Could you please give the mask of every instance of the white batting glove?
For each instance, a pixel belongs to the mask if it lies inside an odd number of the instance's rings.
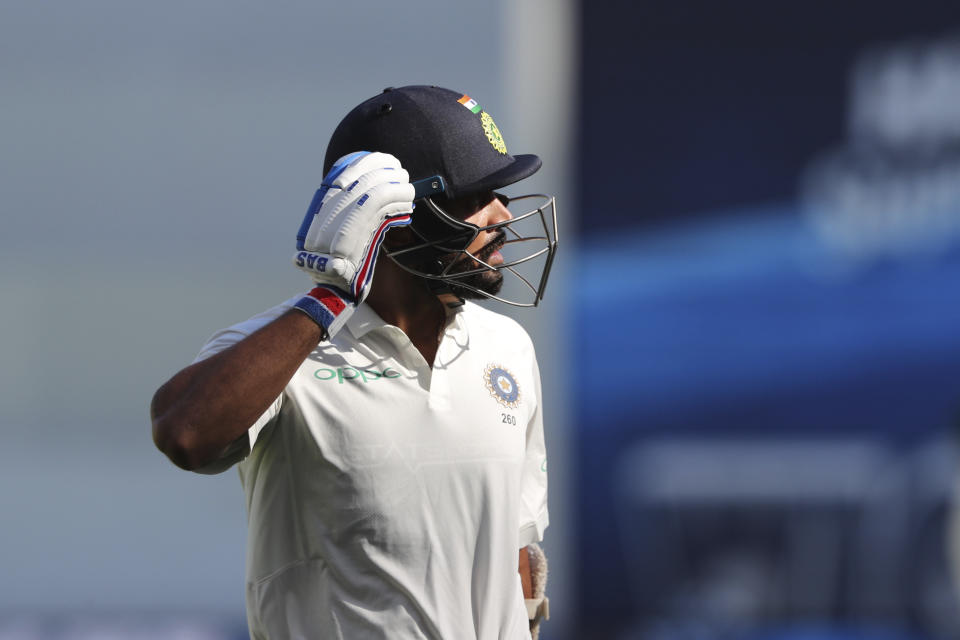
[[[393,227],[409,225],[412,219],[414,188],[409,182],[409,176],[394,156],[385,153],[360,151],[340,158],[325,177],[307,211],[297,236],[297,251],[293,257],[294,264],[309,275],[318,286],[294,305],[317,322],[331,338],[369,293],[378,253],[386,232]]]

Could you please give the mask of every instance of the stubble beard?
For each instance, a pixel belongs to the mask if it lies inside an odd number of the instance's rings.
[[[482,299],[499,293],[503,284],[503,275],[498,270],[486,269],[484,271],[447,281],[448,286],[454,294],[463,299]],[[440,260],[445,266],[452,264],[447,274],[453,275],[484,267],[477,260],[487,263],[491,255],[503,247],[507,235],[501,229],[491,241],[475,254],[476,260],[472,256],[459,253],[449,254]]]

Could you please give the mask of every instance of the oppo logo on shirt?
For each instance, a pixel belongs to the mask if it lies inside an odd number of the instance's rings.
[[[335,369],[325,368],[317,369],[314,373],[314,377],[320,380],[336,380],[338,384],[342,384],[346,381],[360,381],[366,383],[378,380],[382,378],[392,379],[401,377],[400,373],[388,368],[381,371],[372,370],[358,369],[351,367],[344,367]]]

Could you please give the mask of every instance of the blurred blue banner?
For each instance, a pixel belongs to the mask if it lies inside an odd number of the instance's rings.
[[[960,250],[896,257],[877,255],[853,257],[831,246],[797,204],[720,215],[703,222],[591,240],[583,249],[577,304],[582,333],[577,343],[574,392],[578,400],[580,575],[583,585],[604,585],[583,592],[584,618],[590,631],[631,628],[639,638],[737,637],[774,618],[788,625],[806,619],[914,622],[917,632],[960,632],[946,560],[945,528],[955,470],[953,432],[960,414]],[[709,635],[688,635],[694,621],[707,625]]]

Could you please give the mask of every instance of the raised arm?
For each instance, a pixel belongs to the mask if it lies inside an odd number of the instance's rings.
[[[294,308],[225,350],[181,370],[155,393],[151,406],[153,441],[176,465],[189,470],[200,469],[219,459],[229,446],[239,440],[278,397],[299,366],[324,336],[332,337],[369,293],[378,252],[385,234],[391,228],[409,225],[413,208],[414,189],[397,159],[389,154],[358,152],[340,158],[325,176],[299,228],[294,264],[309,275],[317,286],[295,303]]]
[[[152,432],[155,445],[182,469],[195,470],[211,464],[234,441],[242,437],[278,396],[303,361],[316,346],[322,337],[322,328],[306,315],[296,310],[290,310],[241,341],[223,351],[183,369],[158,389],[151,403]]]

